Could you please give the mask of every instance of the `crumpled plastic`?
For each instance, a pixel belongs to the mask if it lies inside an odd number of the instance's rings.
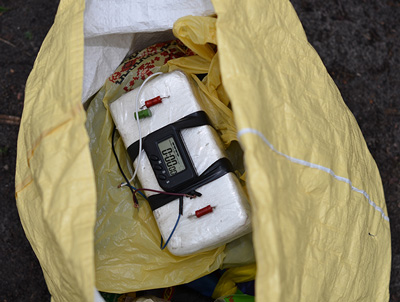
[[[308,42],[290,1],[262,1],[214,0],[213,4],[217,15],[216,32],[218,59],[224,90],[215,88],[221,101],[224,93],[229,96],[241,145],[244,151],[246,170],[246,183],[253,209],[253,236],[257,261],[256,298],[268,301],[388,301],[391,258],[390,229],[380,176],[356,122],[318,56]],[[95,177],[89,150],[89,139],[85,127],[86,114],[81,103],[84,59],[83,21],[84,1],[62,0],[53,26],[43,44],[26,86],[26,96],[19,137],[16,174],[16,198],[21,221],[27,236],[42,266],[45,278],[54,301],[93,301],[95,282],[94,229],[96,218],[96,201]],[[144,288],[152,281],[151,266],[147,274],[143,274],[139,280]],[[234,133],[227,126],[222,128],[227,143]],[[209,62],[212,47],[197,59]]]
[[[241,283],[249,281],[254,280],[256,276],[256,264],[250,264],[250,265],[232,268],[226,270],[219,280],[214,291],[212,295],[213,298],[216,299],[223,296],[232,295],[236,293],[238,288],[236,283]]]
[[[121,1],[113,0],[85,0],[84,31],[85,41],[83,90],[82,91],[82,102],[84,102],[101,88],[105,80],[122,61],[128,52],[137,52],[155,43],[174,39],[172,32],[173,23],[179,18],[188,15],[196,15],[207,16],[214,13],[214,9],[210,0],[166,0],[162,1],[152,0]]]

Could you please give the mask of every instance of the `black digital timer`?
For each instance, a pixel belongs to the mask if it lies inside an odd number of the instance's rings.
[[[180,192],[198,180],[198,175],[196,171],[181,135],[181,130],[210,124],[206,113],[202,111],[198,111],[189,115],[150,134],[143,138],[143,147],[150,161],[153,170],[159,184],[162,189],[169,192]],[[137,141],[128,147],[128,152],[133,162],[139,154],[139,142]]]

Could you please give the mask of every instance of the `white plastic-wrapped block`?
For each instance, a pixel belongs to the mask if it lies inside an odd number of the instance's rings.
[[[187,255],[200,251],[212,249],[231,241],[251,231],[250,212],[250,207],[239,181],[234,173],[227,173],[222,176],[195,189],[202,195],[193,199],[183,197],[183,215],[167,246],[170,252],[176,255]],[[145,102],[158,96],[162,97],[162,102],[150,108],[152,116],[140,120],[142,135],[144,137],[195,112],[208,110],[201,107],[194,93],[190,82],[184,73],[177,70],[152,79],[142,87],[139,102],[139,107],[143,106]],[[219,159],[226,157],[221,141],[215,130],[209,124],[185,129],[180,132],[183,141],[198,176]],[[126,94],[111,104],[110,108],[113,119],[127,149],[139,139],[137,122],[134,117],[136,97],[139,89],[138,88]],[[179,215],[179,198],[176,199],[154,210],[153,212],[162,236],[165,240],[170,236]],[[137,174],[143,188],[148,188],[163,191],[160,186],[148,155],[144,151],[139,165],[137,157],[134,161],[134,166],[138,169]],[[194,212],[211,205],[214,211],[198,218]],[[145,192],[148,197],[158,193]]]

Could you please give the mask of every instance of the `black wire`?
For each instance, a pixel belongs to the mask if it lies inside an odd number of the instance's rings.
[[[128,186],[132,193],[134,201],[135,204],[138,205],[138,202],[135,196],[135,193],[132,187],[131,185],[130,187],[129,181],[124,172],[123,171],[121,166],[117,155],[115,149],[114,142],[114,138],[116,130],[115,124],[114,126],[112,136],[112,150],[116,160],[118,166],[121,173],[125,180],[128,185]]]
[[[137,191],[147,199],[146,196],[139,190],[147,190],[145,189],[137,189],[130,185],[129,181],[123,171],[116,153],[114,144],[114,140],[116,129],[114,125],[112,136],[112,150],[119,169],[127,184],[132,193],[134,202],[137,207],[138,205],[138,201],[135,194]],[[174,227],[165,243],[165,246],[163,243],[163,239],[161,236],[161,242],[160,246],[161,250],[165,249],[168,244],[178,225],[180,218],[181,215],[183,215],[183,196],[180,196],[179,201],[179,212],[177,220]],[[158,192],[161,193],[167,193],[165,192]]]

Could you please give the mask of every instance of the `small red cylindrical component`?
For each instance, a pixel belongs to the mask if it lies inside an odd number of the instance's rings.
[[[213,207],[212,207],[209,205],[205,207],[196,211],[195,212],[196,217],[198,218],[207,214],[213,212]]]
[[[151,99],[147,101],[145,101],[145,106],[148,108],[160,103],[162,103],[162,99],[161,96],[157,96],[157,97]]]

